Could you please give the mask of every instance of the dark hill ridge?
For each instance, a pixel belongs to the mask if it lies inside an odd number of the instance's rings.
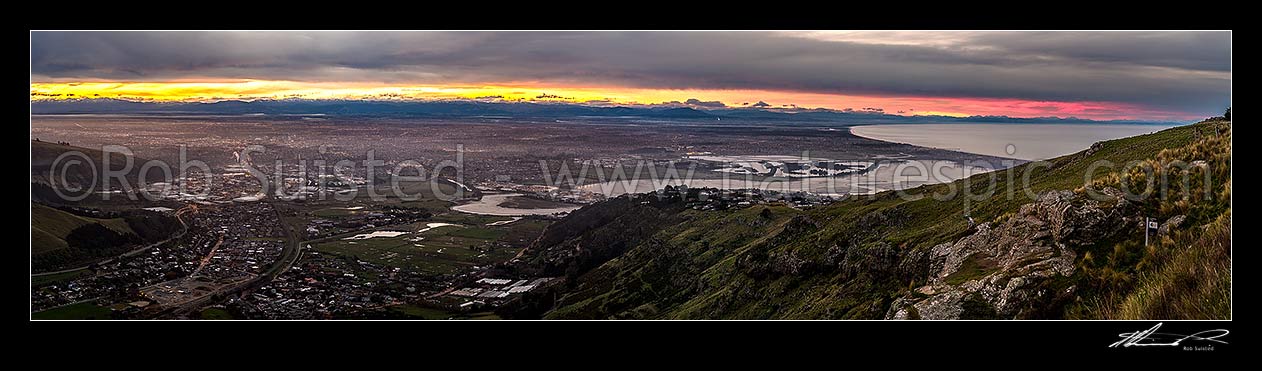
[[[1035,198],[999,196],[973,202],[960,195],[941,201],[928,197],[908,201],[891,192],[850,199],[817,209],[799,210],[782,206],[758,206],[736,211],[700,211],[684,208],[679,201],[647,195],[625,196],[580,209],[547,229],[519,263],[504,268],[505,274],[566,276],[568,281],[551,292],[528,296],[500,311],[505,316],[521,318],[680,318],[942,319],[963,318],[1030,319],[1081,318],[1217,319],[1230,317],[1230,121],[1208,121],[1141,136],[1097,143],[1089,149],[1040,164],[1035,162],[996,173],[999,191],[1028,175]],[[1202,179],[1207,172],[1212,180],[1208,192],[1194,188],[1195,197],[1185,201],[1176,194],[1131,201],[1122,196],[1120,178],[1137,177],[1143,168],[1118,177],[1116,168],[1096,168],[1096,183],[1082,185],[1086,169],[1100,159],[1120,165],[1136,159],[1160,173]],[[1162,226],[1151,247],[1143,246],[1142,219],[1153,216]],[[954,182],[955,186],[981,194],[989,173]],[[948,191],[949,183],[909,189],[908,194],[927,196]],[[1161,170],[1178,161],[1205,165],[1188,169]],[[978,224],[972,227],[964,216],[966,208]],[[1091,191],[1106,195],[1098,199],[1088,197]]]
[[[229,100],[214,102],[139,102],[114,99],[82,99],[84,100],[32,101],[33,113],[40,114],[205,114],[230,115],[259,114],[286,115],[391,115],[457,117],[502,116],[527,117],[636,116],[660,118],[713,118],[711,114],[687,107],[610,107],[555,103],[508,103],[453,100],[449,101],[382,101],[360,100],[267,100],[247,101]]]
[[[121,153],[111,153],[109,161],[105,162],[105,153],[100,149],[94,149],[65,144],[32,140],[30,144],[31,150],[31,175],[33,181],[48,184],[53,170],[57,171],[57,177],[64,169],[67,182],[73,185],[82,185],[93,181],[100,188],[100,177],[107,167],[113,171],[121,171],[126,168],[128,159]],[[132,167],[124,176],[134,185],[138,175],[140,167],[148,160],[133,156],[131,157]],[[91,166],[70,165],[65,161],[74,160],[84,161],[80,153],[92,161]],[[56,163],[60,157],[62,163]],[[59,169],[52,169],[55,164]],[[96,175],[92,174],[95,167]]]
[[[102,196],[97,192],[102,191],[106,167],[116,174],[127,168],[128,156],[112,151],[107,162],[102,149],[85,148],[68,144],[31,140],[31,174],[32,200],[49,204],[73,204],[77,203],[62,196],[74,198],[82,196],[85,190],[93,190],[84,201],[98,200]],[[122,178],[133,192],[137,192],[140,184],[140,169],[149,159],[134,156],[130,156],[131,168],[122,174]],[[165,176],[161,169],[154,167],[147,170],[146,184],[163,181]],[[109,184],[111,190],[124,190],[123,181],[116,177],[111,177]],[[71,161],[85,162],[85,156],[92,164],[75,164]]]

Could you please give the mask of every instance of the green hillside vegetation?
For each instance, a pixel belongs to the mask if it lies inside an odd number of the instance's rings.
[[[100,224],[118,233],[125,234],[135,234],[123,218],[102,219],[80,216],[39,204],[31,203],[31,242],[32,254],[39,254],[67,247],[66,237],[75,229],[90,224]]]
[[[126,252],[134,247],[163,240],[179,232],[182,226],[177,219],[171,216],[152,212],[135,210],[121,213],[110,213],[111,218],[99,218],[80,215],[71,212],[32,202],[31,211],[31,262],[34,272],[45,272],[85,265]]]
[[[79,303],[38,312],[32,313],[31,318],[37,320],[104,320],[111,319],[111,310],[107,308],[89,302],[87,303]]]
[[[1083,317],[1118,319],[1145,318],[1230,318],[1231,263],[1230,259],[1231,237],[1231,128],[1229,122],[1200,123],[1194,127],[1196,140],[1185,146],[1164,149],[1125,172],[1116,172],[1095,181],[1092,188],[1110,187],[1128,189],[1133,194],[1144,193],[1145,177],[1151,173],[1157,179],[1169,179],[1168,192],[1157,193],[1138,202],[1145,214],[1161,221],[1180,216],[1184,227],[1174,230],[1148,247],[1129,241],[1114,243],[1111,250],[1087,252],[1082,261],[1083,273],[1100,294],[1085,305]]]
[[[736,211],[695,211],[663,200],[644,203],[624,197],[584,208],[549,227],[528,253],[528,262],[516,269],[529,274],[554,274],[567,276],[567,285],[547,295],[530,296],[500,312],[507,317],[590,318],[884,318],[895,299],[923,296],[913,290],[927,281],[928,254],[935,245],[954,242],[975,233],[965,215],[997,226],[1044,192],[1072,190],[1079,195],[1105,187],[1119,188],[1119,172],[1131,161],[1148,165],[1137,170],[1163,168],[1176,161],[1204,161],[1205,166],[1190,170],[1193,179],[1202,179],[1207,168],[1213,181],[1209,196],[1183,198],[1176,194],[1136,201],[1136,213],[1126,217],[1187,218],[1158,243],[1145,249],[1142,229],[1121,227],[1089,245],[1078,246],[1073,276],[1046,280],[1038,288],[1049,292],[1077,290],[1074,298],[1032,304],[1021,318],[1230,318],[1230,121],[1211,120],[1145,135],[1099,143],[1074,154],[947,183],[906,190],[907,198],[893,192],[854,197],[822,208],[799,210],[781,206],[757,207]],[[972,259],[945,282],[954,286],[996,271],[989,261]],[[968,304],[960,318],[994,318],[992,307]],[[990,197],[969,197],[962,193],[984,194],[993,176],[996,193]],[[1089,188],[1083,185],[1088,170],[1096,181]],[[1018,185],[1028,178],[1029,195]],[[1192,277],[1209,277],[1200,283]]]

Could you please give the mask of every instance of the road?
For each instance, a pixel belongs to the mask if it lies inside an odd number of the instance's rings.
[[[285,271],[296,262],[301,255],[301,251],[297,237],[289,224],[284,222],[279,208],[273,202],[272,207],[276,214],[277,222],[281,224],[286,235],[286,244],[276,264],[264,273],[236,284],[228,285],[205,295],[184,302],[173,304],[167,309],[162,311],[161,315],[176,315],[188,313],[200,307],[218,295],[229,295],[240,291],[244,291],[272,281],[276,277]],[[213,254],[213,250],[202,262],[208,261]]]
[[[225,236],[221,233],[219,236],[217,241],[208,254],[204,257],[196,268],[189,276],[194,276],[202,270],[210,261],[214,256],[218,249],[221,245]]]
[[[301,255],[301,241],[298,240],[298,236],[292,229],[290,224],[285,222],[282,217],[280,208],[273,204],[272,208],[276,214],[277,222],[281,224],[282,228],[285,233],[287,243],[277,264],[263,274],[263,277],[267,277],[267,281],[271,281],[282,273],[286,271],[295,263]]]

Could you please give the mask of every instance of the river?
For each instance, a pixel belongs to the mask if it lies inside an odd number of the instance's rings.
[[[506,216],[517,217],[531,215],[548,215],[558,213],[574,211],[582,206],[541,209],[530,209],[508,208],[500,205],[511,197],[523,195],[512,193],[503,193],[501,194],[484,194],[481,199],[470,203],[452,207],[452,210],[468,213],[475,214],[497,216]]]

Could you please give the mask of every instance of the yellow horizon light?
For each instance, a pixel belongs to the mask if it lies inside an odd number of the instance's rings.
[[[308,82],[245,79],[225,81],[114,82],[101,81],[83,82],[38,82],[30,84],[31,101],[40,100],[111,98],[147,101],[178,102],[207,102],[227,100],[287,99],[416,100],[478,99],[492,97],[506,101],[587,103],[600,102],[611,104],[646,105],[686,101],[690,99],[721,102],[732,108],[748,107],[757,102],[767,102],[772,108],[853,110],[861,113],[870,106],[901,115],[937,115],[953,117],[980,115],[1005,115],[1013,117],[1073,116],[1100,119],[1129,119],[1146,110],[1140,107],[1104,102],[1056,102],[1034,101],[1015,98],[982,98],[850,95],[813,92],[737,89],[675,89],[605,86],[570,86],[531,81],[484,84],[400,84],[349,82]],[[1168,112],[1151,112],[1169,115],[1176,114]]]

